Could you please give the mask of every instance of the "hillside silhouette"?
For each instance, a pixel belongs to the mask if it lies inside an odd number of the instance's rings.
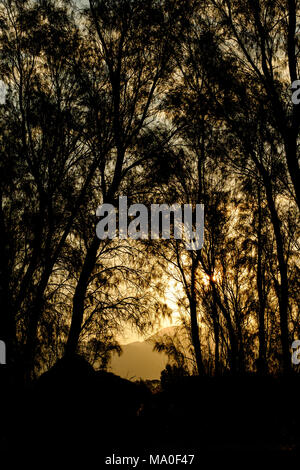
[[[166,355],[153,350],[155,340],[165,335],[173,335],[177,329],[176,327],[167,327],[150,336],[143,341],[130,343],[122,346],[122,352],[121,356],[113,355],[110,364],[110,370],[117,375],[125,378],[146,379],[154,380],[160,379],[161,372],[165,367],[168,361],[168,359]]]

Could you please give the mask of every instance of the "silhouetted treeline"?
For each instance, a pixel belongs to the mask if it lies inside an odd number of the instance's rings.
[[[292,364],[292,342],[299,337],[299,151],[300,105],[292,101],[292,85],[299,77],[299,1],[208,0],[160,0],[152,2],[137,0],[91,0],[85,3],[68,1],[0,0],[0,172],[0,337],[7,347],[7,366],[0,366],[1,381],[7,385],[7,396],[32,387],[32,381],[46,371],[28,395],[33,402],[36,429],[52,434],[58,429],[57,420],[64,416],[73,439],[76,427],[91,429],[91,416],[97,408],[96,424],[104,420],[103,440],[111,433],[120,433],[119,422],[133,419],[134,433],[144,420],[151,436],[155,433],[154,416],[163,422],[157,436],[170,432],[170,443],[173,439],[176,419],[181,429],[189,427],[192,412],[182,404],[192,398],[193,419],[202,423],[199,439],[217,427],[221,442],[224,422],[231,422],[234,439],[239,439],[239,428],[249,438],[266,434],[282,441],[285,427],[290,438],[295,428],[288,395],[298,385],[297,366]],[[187,251],[183,240],[100,240],[96,235],[96,209],[102,202],[116,205],[121,195],[126,195],[129,204],[205,204],[205,238],[202,250]],[[145,333],[173,312],[165,294],[171,290],[182,323],[181,334],[158,341],[155,348],[166,352],[185,385],[179,404],[180,385],[159,395],[157,405],[147,405],[141,388],[105,373],[112,353],[121,353],[117,338],[127,324]],[[137,411],[143,402],[144,410],[136,423]],[[76,390],[68,410],[66,399]],[[128,399],[119,402],[119,388]],[[186,443],[195,439],[187,432]]]

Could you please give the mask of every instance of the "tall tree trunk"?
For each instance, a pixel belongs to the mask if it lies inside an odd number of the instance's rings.
[[[256,25],[260,40],[261,62],[264,80],[263,83],[268,94],[277,124],[278,129],[283,139],[286,161],[289,173],[294,188],[298,209],[300,206],[300,187],[299,183],[300,177],[300,172],[297,151],[297,143],[300,125],[300,109],[298,105],[293,106],[291,125],[289,124],[290,118],[286,113],[284,107],[277,90],[273,74],[270,69],[267,54],[269,37],[265,27],[262,23],[261,16],[262,16],[260,0],[252,0],[250,3],[253,10]],[[296,0],[287,0],[288,14],[287,59],[288,57],[289,74],[292,83],[297,79],[297,67],[296,34],[297,21],[296,12]]]
[[[230,315],[226,308],[223,304],[220,298],[215,285],[213,281],[211,282],[213,297],[215,302],[218,306],[223,315],[226,322],[228,331],[230,346],[230,362],[231,374],[236,375],[239,371],[239,356],[238,343]]]
[[[95,236],[87,252],[80,276],[79,280],[76,287],[73,299],[73,307],[71,324],[68,338],[65,351],[65,355],[72,355],[76,353],[83,321],[85,297],[90,277],[96,263],[97,254],[100,244],[100,240]]]
[[[215,361],[215,376],[219,376],[220,374],[220,356],[219,349],[220,341],[219,322],[217,305],[216,304],[215,299],[213,299],[212,308],[212,314],[213,322],[214,334],[215,346],[214,351]]]
[[[285,141],[285,147],[286,159],[290,177],[295,191],[296,200],[299,210],[300,208],[300,183],[299,185],[300,177],[300,172],[298,160],[297,149],[298,135],[299,133],[297,127],[299,128],[297,123],[293,122],[292,127],[288,130],[287,135]],[[297,109],[298,119],[300,122],[300,114]],[[296,106],[300,109],[300,105]],[[296,107],[294,104],[294,108]]]
[[[201,345],[199,334],[199,328],[197,314],[196,285],[195,287],[196,279],[196,272],[198,264],[198,259],[192,259],[191,276],[191,289],[189,299],[190,308],[191,328],[191,332],[192,342],[194,350],[197,368],[198,374],[203,376],[205,372],[204,369],[203,360],[202,356]]]
[[[6,360],[8,367],[12,366],[16,358],[16,328],[15,319],[11,305],[12,303],[10,298],[11,260],[12,255],[11,250],[9,236],[6,229],[2,205],[2,193],[0,196],[0,237],[1,241],[0,246],[0,304],[1,308],[0,323],[0,340],[4,341],[6,348]]]
[[[270,178],[265,169],[262,169],[262,174],[266,192],[267,200],[276,241],[277,257],[280,276],[280,283],[277,290],[279,304],[280,322],[280,328],[282,352],[282,362],[283,372],[288,375],[291,371],[291,358],[289,338],[288,319],[288,299],[289,295],[288,276],[288,269],[284,254],[284,245],[281,230],[281,225],[275,205],[275,203],[272,192],[272,186]]]
[[[190,300],[190,306],[191,328],[191,332],[192,342],[194,350],[196,362],[197,367],[198,375],[204,375],[204,368],[202,356],[200,339],[199,334],[199,328],[197,316],[197,311],[196,304],[194,300]]]
[[[38,327],[41,316],[44,310],[45,294],[49,279],[51,275],[53,268],[53,259],[47,263],[47,264],[42,274],[41,279],[38,285],[33,305],[32,306],[28,313],[29,319],[27,330],[27,338],[26,343],[24,349],[24,358],[22,359],[24,374],[24,378],[27,383],[32,379],[32,373],[34,368],[34,364],[36,349],[38,342]]]
[[[299,161],[297,153],[297,146],[300,124],[300,105],[293,105],[292,112],[292,121],[291,126],[286,133],[285,140],[285,147],[287,164],[291,180],[294,187],[298,207],[300,208],[300,176]],[[296,0],[287,0],[288,5],[288,34],[287,49],[289,72],[291,83],[292,83],[298,79],[297,74],[297,41],[296,37],[297,31],[297,9]]]
[[[263,284],[262,259],[262,216],[261,199],[261,195],[260,188],[258,188],[258,216],[257,239],[257,271],[256,280],[259,302],[258,320],[259,326],[259,349],[258,372],[260,375],[264,375],[268,373],[268,368],[266,358],[266,345],[265,322],[265,298]]]

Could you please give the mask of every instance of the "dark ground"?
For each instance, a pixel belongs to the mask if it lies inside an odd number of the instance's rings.
[[[31,468],[73,468],[74,464],[80,468],[109,468],[104,462],[106,456],[147,456],[151,454],[196,454],[194,464],[198,468],[208,468],[215,463],[227,461],[241,469],[252,460],[255,466],[265,458],[282,462],[285,469],[289,460],[299,463],[300,437],[300,411],[299,406],[300,380],[298,376],[280,378],[252,376],[211,378],[185,377],[170,385],[167,390],[154,394],[143,384],[133,383],[109,373],[95,371],[82,357],[61,360],[35,383],[26,388],[6,385],[2,387],[2,425],[0,445],[12,465],[17,460],[25,468],[25,462],[29,462]],[[140,464],[138,468],[148,468],[146,464]]]

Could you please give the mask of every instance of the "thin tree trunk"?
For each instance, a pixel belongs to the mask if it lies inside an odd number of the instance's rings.
[[[300,122],[300,105],[293,105],[292,112],[292,121],[291,126],[286,134],[285,142],[286,158],[290,177],[294,187],[298,206],[300,209],[300,175],[299,162],[297,152],[297,143],[299,134]],[[291,83],[292,83],[298,79],[297,74],[297,41],[296,37],[297,31],[297,8],[295,0],[288,0],[288,15],[289,20],[288,25],[288,42],[287,40],[289,72]]]
[[[202,356],[201,345],[199,334],[199,328],[197,314],[196,287],[195,289],[196,277],[196,271],[198,263],[198,259],[192,259],[191,286],[190,297],[189,301],[190,305],[191,330],[192,343],[193,345],[195,356],[198,374],[203,376],[205,372],[204,369],[203,360]]]
[[[231,319],[230,314],[224,306],[219,296],[215,286],[214,282],[211,282],[214,300],[220,309],[223,315],[226,322],[229,336],[230,348],[231,349],[230,354],[230,365],[232,374],[235,375],[238,373],[239,369],[238,362],[239,364],[238,344],[236,336]]]
[[[6,361],[8,366],[11,366],[15,362],[16,342],[16,331],[15,318],[13,314],[13,309],[11,308],[10,289],[10,281],[11,277],[10,260],[12,255],[10,247],[10,240],[5,225],[2,207],[2,193],[0,199],[0,237],[1,241],[0,246],[0,304],[1,308],[0,323],[0,340],[4,341],[6,348]]]
[[[204,375],[204,368],[202,356],[200,339],[199,334],[199,327],[197,317],[196,306],[193,300],[190,306],[191,325],[191,329],[192,341],[195,354],[198,375]]]
[[[291,371],[291,357],[289,340],[288,319],[288,299],[289,295],[288,276],[288,269],[284,254],[284,246],[281,231],[281,225],[276,208],[272,192],[272,186],[268,175],[264,169],[262,172],[266,193],[269,208],[276,241],[277,255],[280,277],[280,283],[277,294],[278,295],[280,319],[281,340],[282,352],[282,360],[283,372],[288,375]]]
[[[268,373],[268,368],[266,360],[266,346],[265,323],[265,298],[263,286],[262,259],[262,218],[261,201],[261,197],[260,188],[258,188],[258,217],[257,240],[257,273],[256,280],[259,302],[258,320],[259,322],[259,349],[258,372],[259,374],[264,375]]]
[[[220,360],[219,345],[220,341],[219,328],[219,323],[217,306],[214,298],[213,300],[212,311],[213,311],[212,315],[213,319],[214,336],[215,344],[214,352],[215,360],[215,376],[219,376],[220,374]]]
[[[300,183],[299,185],[300,177],[300,173],[298,160],[297,149],[298,131],[295,127],[297,126],[294,122],[292,126],[293,127],[288,130],[286,139],[285,140],[285,147],[286,159],[290,177],[295,191],[296,200],[299,210],[300,208]],[[300,113],[298,116],[300,122]],[[300,105],[297,105],[299,109]]]

